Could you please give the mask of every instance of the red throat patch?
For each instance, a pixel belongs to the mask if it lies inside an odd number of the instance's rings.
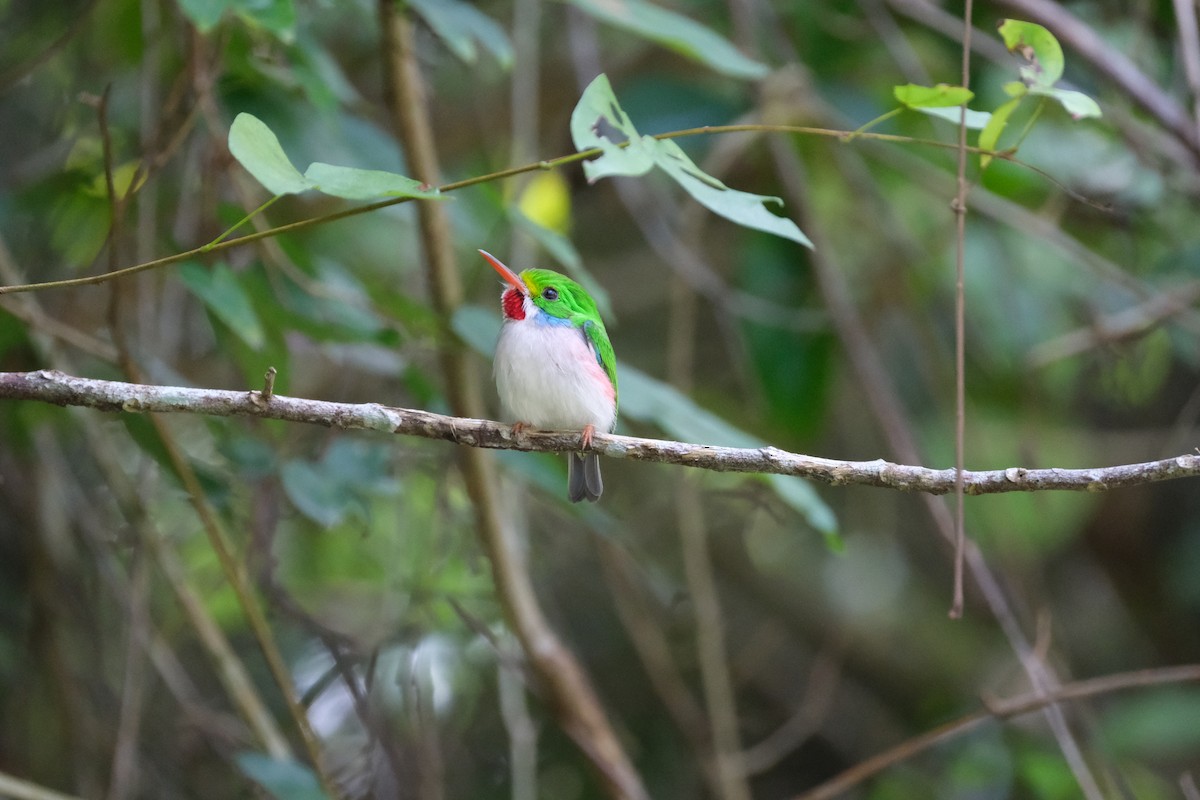
[[[504,292],[502,299],[502,306],[503,312],[506,318],[514,320],[523,320],[526,316],[523,305],[524,295],[514,288],[510,288]]]

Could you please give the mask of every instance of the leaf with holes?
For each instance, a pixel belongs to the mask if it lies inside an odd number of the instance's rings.
[[[208,310],[253,350],[260,350],[266,342],[266,333],[250,298],[238,278],[226,264],[218,263],[210,269],[193,262],[182,265],[180,275],[188,289],[203,301]]]
[[[504,70],[510,69],[513,62],[513,51],[508,37],[500,25],[473,5],[462,0],[409,0],[409,4],[424,20],[440,40],[464,63],[475,65],[478,59],[477,44],[490,53]]]
[[[813,244],[792,220],[774,214],[766,208],[767,204],[783,204],[779,198],[757,195],[732,189],[699,168],[675,142],[641,135],[620,106],[605,75],[601,74],[585,89],[571,116],[571,134],[578,150],[600,148],[602,155],[582,165],[590,183],[612,175],[639,176],[658,166],[696,200],[710,210],[738,224],[780,236],[809,247]]]
[[[1020,74],[1027,85],[1049,87],[1054,85],[1062,77],[1064,69],[1064,58],[1062,48],[1058,41],[1049,30],[1039,24],[1011,19],[1006,19],[999,27],[999,32],[1009,50],[1026,60],[1027,64],[1020,69]]]
[[[597,148],[603,152],[599,157],[583,163],[584,172],[590,184],[604,177],[618,176],[640,176],[654,167],[654,157],[646,143],[618,104],[606,75],[600,73],[586,89],[571,114],[570,129],[575,148],[580,151]]]

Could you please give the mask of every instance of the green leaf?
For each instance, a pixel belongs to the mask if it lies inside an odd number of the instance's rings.
[[[350,200],[363,200],[392,197],[408,197],[422,199],[438,199],[442,197],[439,190],[397,173],[332,165],[314,161],[302,175],[294,166],[282,148],[277,137],[264,122],[244,111],[237,115],[230,129],[229,144],[231,153],[266,189],[276,195],[293,194],[315,189],[328,195]]]
[[[1087,118],[1098,118],[1102,116],[1102,111],[1094,99],[1081,92],[1053,87],[1035,87],[1030,88],[1029,93],[1050,97],[1058,101],[1067,112],[1076,120]]]
[[[361,493],[394,494],[399,488],[390,471],[392,448],[386,443],[348,438],[338,438],[322,456],[321,463],[324,469],[333,480],[350,490]]]
[[[1024,85],[1011,83],[1005,85],[1004,89],[1010,96],[1019,97],[1028,89],[1028,93],[1050,97],[1057,101],[1075,120],[1100,117],[1103,113],[1095,100],[1083,93],[1054,87],[1064,72],[1064,59],[1061,45],[1049,30],[1038,24],[1008,19],[1000,25],[999,31],[1008,49],[1026,59],[1028,65],[1021,68],[1020,72]]]
[[[144,171],[139,176],[138,171],[140,160],[133,160],[124,163],[114,168],[112,174],[114,193],[119,198],[124,197],[130,193],[131,186],[134,192],[140,189],[147,177]],[[107,202],[108,195],[107,180],[106,174],[102,171],[93,178],[87,190],[88,194],[97,197],[102,198]],[[135,175],[138,179],[136,185],[132,184]]]
[[[284,152],[276,136],[265,123],[249,113],[243,112],[238,114],[230,128],[228,142],[231,154],[269,191],[275,195],[299,193],[315,187],[314,183],[299,172]]]
[[[243,20],[268,31],[284,41],[289,42],[293,39],[296,22],[296,15],[293,0],[233,0],[229,3]]]
[[[1049,800],[1072,800],[1078,796],[1079,786],[1070,767],[1057,753],[1049,754],[1038,750],[1022,755],[1018,763],[1019,773],[1022,779],[1032,790],[1032,796]]]
[[[781,198],[758,195],[728,188],[718,180],[700,170],[673,140],[654,141],[657,148],[657,163],[698,202],[710,210],[738,224],[786,238],[811,248],[813,244],[791,219],[774,214],[766,208],[767,204],[783,205]]]
[[[918,107],[913,110],[948,121],[956,125],[960,124],[962,108],[926,107]],[[985,128],[992,118],[992,113],[966,109],[966,128],[973,130],[979,130]]]
[[[606,76],[601,73],[585,90],[572,114],[570,125],[573,140],[578,150],[598,148],[603,152],[598,158],[584,162],[583,167],[589,182],[613,175],[638,176],[657,166],[663,170],[697,201],[714,212],[741,225],[777,235],[810,247],[811,242],[792,220],[772,214],[764,205],[770,203],[782,205],[780,198],[757,195],[730,189],[719,180],[702,171],[675,142],[640,135],[617,101]]]
[[[277,468],[277,453],[274,445],[238,428],[222,427],[219,434],[222,438],[218,440],[217,446],[221,455],[227,459],[241,477],[256,480],[272,476]]]
[[[1200,727],[1195,723],[1200,717],[1200,689],[1181,686],[1114,701],[1110,710],[1105,713],[1102,723],[1103,738],[1111,752],[1116,756],[1133,759],[1149,758],[1170,759],[1184,759],[1200,751]]]
[[[389,471],[389,450],[386,446],[352,439],[338,439],[317,462],[295,459],[284,464],[280,472],[285,493],[300,512],[322,526],[331,527],[340,523],[348,516],[365,517],[371,496],[394,493],[399,488]]]
[[[227,10],[233,10],[247,23],[260,27],[285,40],[292,39],[295,23],[295,12],[293,0],[178,0],[178,4],[184,15],[194,23],[201,33],[207,34],[218,25]]]
[[[1011,19],[1005,19],[999,27],[999,32],[1009,50],[1025,59],[1029,63],[1020,70],[1022,78],[1029,86],[1052,87],[1062,76],[1064,68],[1064,58],[1061,45],[1049,30],[1039,24]]]
[[[219,319],[248,346],[255,350],[261,349],[266,341],[266,335],[249,296],[245,291],[238,278],[226,264],[219,263],[210,269],[193,262],[182,265],[180,275],[186,286],[203,301],[210,312]]]
[[[895,99],[908,108],[917,109],[960,106],[964,105],[974,97],[974,93],[965,87],[948,85],[943,83],[932,87],[913,84],[899,85],[892,88]]]
[[[101,199],[84,190],[77,192],[64,192],[53,204],[50,215],[52,225],[51,244],[73,268],[84,267],[92,262],[106,242],[109,230],[110,214],[107,199]]]
[[[226,9],[232,5],[233,0],[177,0],[180,9],[186,17],[192,21],[201,33],[208,33],[218,24]]]
[[[712,30],[687,17],[641,0],[566,0],[572,5],[599,20],[623,29],[673,50],[705,65],[722,74],[739,79],[760,79],[770,72],[769,67],[744,55],[729,41]]]
[[[624,363],[619,363],[621,414],[640,421],[655,424],[670,436],[681,441],[731,447],[754,448],[765,446],[766,442],[743,431],[703,408],[674,388]],[[782,500],[803,516],[811,526],[832,541],[836,539],[837,521],[832,511],[823,501],[809,482],[795,476],[769,475],[766,479]]]
[[[980,134],[978,144],[981,149],[996,151],[999,138],[1007,124],[1008,119],[1023,99],[1018,97],[1004,103],[992,113],[991,118]],[[987,167],[993,157],[991,154],[983,153],[980,161],[981,169]]]
[[[283,487],[289,499],[301,513],[321,526],[331,527],[337,524],[344,518],[350,504],[342,486],[328,480],[323,470],[309,462],[301,460],[290,460],[283,465],[280,472]]]
[[[845,545],[840,533],[836,516],[832,510],[821,498],[811,482],[795,476],[773,474],[765,476],[768,483],[782,501],[803,517],[811,527],[822,535],[829,550],[836,553],[844,553]]]
[[[510,69],[513,62],[513,52],[511,44],[502,27],[472,5],[461,0],[409,0],[409,4],[422,17],[432,30],[461,61],[474,65],[477,60],[476,42],[492,54],[503,69]]]
[[[1006,83],[1002,86],[1002,90],[1009,96],[1015,98],[1019,98],[1024,96],[1029,93],[1029,87],[1024,83],[1020,81],[1012,81]]]
[[[240,770],[248,777],[260,785],[277,800],[328,800],[328,797],[321,788],[313,772],[306,766],[295,760],[277,760],[263,754],[250,752],[241,752],[234,757]]]
[[[962,116],[961,106],[972,100],[975,94],[965,87],[941,84],[931,87],[913,84],[893,86],[893,93],[897,101],[907,108],[959,124]],[[966,109],[966,126],[970,129],[980,129],[985,126],[990,118],[990,113]]]
[[[443,197],[437,187],[430,187],[412,178],[390,172],[332,165],[320,162],[313,162],[302,176],[316,189],[325,194],[351,200],[364,200],[388,197],[409,197],[427,199],[439,199]]]

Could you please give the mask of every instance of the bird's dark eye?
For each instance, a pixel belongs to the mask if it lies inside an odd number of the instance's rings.
[[[559,293],[554,287],[547,287],[542,292],[542,297],[550,302],[558,299]]]

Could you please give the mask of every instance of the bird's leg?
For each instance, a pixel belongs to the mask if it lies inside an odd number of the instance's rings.
[[[526,430],[532,428],[532,424],[519,421],[513,423],[511,426],[511,430],[513,438],[518,440],[522,438]]]
[[[588,424],[582,429],[582,447],[586,449],[591,447],[592,438],[595,431],[594,425]]]

